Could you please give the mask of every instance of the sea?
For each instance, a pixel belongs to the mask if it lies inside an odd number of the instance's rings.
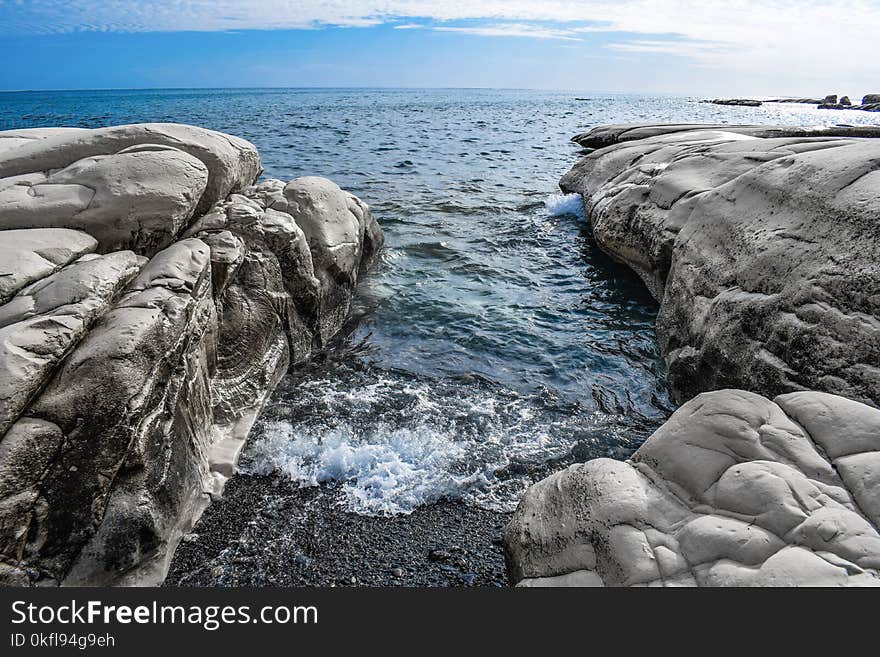
[[[259,147],[266,176],[287,180],[306,175],[327,176],[368,203],[387,237],[378,265],[362,277],[349,321],[333,346],[284,378],[260,419],[241,461],[242,476],[281,476],[301,487],[330,486],[344,511],[365,516],[398,516],[449,499],[490,511],[511,512],[528,485],[569,464],[599,457],[625,459],[675,411],[653,329],[658,306],[634,273],[605,256],[592,241],[580,197],[560,195],[556,182],[580,157],[572,136],[604,123],[689,122],[819,125],[880,123],[880,113],[820,110],[808,105],[768,105],[758,108],[714,106],[693,98],[508,90],[290,89],[155,90],[0,93],[0,130],[46,126],[94,127],[152,121],[189,123],[241,136]]]

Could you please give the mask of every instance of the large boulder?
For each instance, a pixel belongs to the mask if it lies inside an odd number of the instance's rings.
[[[128,569],[163,538],[155,525],[176,522],[174,500],[196,498],[203,489],[206,473],[198,470],[204,459],[190,453],[207,449],[210,408],[208,346],[204,343],[215,314],[211,290],[209,248],[199,240],[186,240],[173,245],[153,258],[129,285],[124,296],[102,317],[55,373],[50,383],[0,442],[10,450],[2,461],[5,471],[29,473],[10,478],[0,496],[5,505],[0,543],[4,555],[16,555],[44,576],[60,582],[74,569],[77,582],[101,583],[113,573]],[[25,448],[37,439],[40,434],[41,471],[32,474],[32,451]],[[126,514],[108,514],[108,506],[127,505]],[[133,479],[139,479],[133,491],[127,484]]]
[[[253,183],[262,172],[258,152],[252,144],[238,137],[193,126],[167,123],[145,123],[87,130],[56,128],[14,131],[0,134],[0,178],[63,169],[82,159],[113,154],[132,147],[144,144],[162,145],[178,149],[200,160],[208,170],[208,179],[202,198],[198,199],[197,214],[203,214],[215,203]],[[18,141],[18,148],[2,149],[4,135]]]
[[[880,94],[868,94],[863,97],[862,101],[862,105],[867,105],[880,104]]]
[[[568,468],[529,488],[506,530],[505,543],[511,580],[521,586],[880,586],[880,486],[880,410],[828,394],[812,392],[793,393],[770,400],[749,392],[730,390],[703,394],[686,404],[626,462],[600,459]]]
[[[844,125],[821,127],[778,126],[721,124],[611,124],[597,127],[573,137],[572,141],[587,149],[601,148],[625,142],[644,140],[649,138],[695,130],[719,130],[731,133],[759,138],[810,137],[880,137],[880,126],[852,126]]]
[[[129,250],[101,256],[88,256],[26,287],[0,308],[0,435],[4,434],[52,374],[59,363],[79,342],[95,320],[106,312],[127,284],[139,271],[141,260]]]
[[[661,305],[657,328],[675,396],[682,401],[701,391],[737,386],[771,395],[814,388],[877,405],[880,401],[880,286],[877,218],[880,214],[880,140],[829,136],[779,136],[765,128],[718,129],[689,126],[635,126],[600,130],[597,140],[616,142],[583,158],[560,182],[564,191],[582,193],[596,241],[603,249],[638,272]]]
[[[0,179],[0,229],[21,228],[74,228],[85,232],[98,240],[100,252],[131,249],[148,256],[170,245],[191,218],[207,184],[208,171],[200,160],[176,148],[142,143],[108,155],[97,155],[79,159],[59,170],[49,169]],[[29,148],[25,145],[11,152],[16,153]],[[41,145],[51,140],[39,140]],[[0,170],[3,163],[0,154]]]

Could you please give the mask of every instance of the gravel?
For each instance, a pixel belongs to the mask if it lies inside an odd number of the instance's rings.
[[[390,517],[367,517],[346,512],[340,505],[339,493],[330,485],[304,489],[281,475],[260,476],[238,475],[228,483],[223,497],[211,505],[191,533],[183,538],[174,557],[164,586],[405,586],[410,587],[507,586],[501,535],[510,515],[483,510],[456,501],[444,501],[417,509],[412,514]]]

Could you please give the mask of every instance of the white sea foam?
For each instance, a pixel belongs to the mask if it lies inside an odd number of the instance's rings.
[[[250,471],[259,475],[280,471],[302,486],[314,486],[328,482],[340,483],[348,510],[369,515],[393,515],[411,512],[420,505],[434,502],[445,496],[460,497],[470,490],[484,487],[492,474],[477,470],[455,474],[456,464],[465,457],[465,448],[449,436],[425,427],[414,430],[382,426],[362,437],[350,426],[344,425],[322,434],[296,432],[288,425],[279,423],[270,428],[258,445]]]
[[[552,194],[545,202],[545,206],[548,212],[551,216],[574,215],[583,218],[585,214],[584,211],[583,200],[580,194]]]
[[[573,432],[592,421],[588,416],[573,417],[570,412],[548,415],[536,408],[537,400],[505,391],[458,384],[455,395],[431,382],[385,376],[370,380],[320,379],[301,384],[292,398],[291,418],[264,421],[255,440],[248,446],[242,465],[244,472],[261,475],[279,472],[306,488],[332,482],[340,488],[346,509],[360,514],[388,516],[407,513],[443,498],[461,499],[491,510],[512,511],[530,479],[522,474],[498,474],[513,463],[539,463],[563,455],[570,449]]]

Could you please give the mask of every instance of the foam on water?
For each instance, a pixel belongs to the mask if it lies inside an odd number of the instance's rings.
[[[392,515],[411,512],[420,505],[434,502],[444,497],[460,497],[473,489],[485,487],[491,474],[478,470],[463,474],[455,474],[455,464],[465,456],[465,448],[451,437],[428,427],[409,429],[386,425],[377,427],[374,432],[364,435],[351,426],[342,425],[331,431],[305,432],[295,430],[289,424],[280,422],[273,425],[255,449],[250,472],[257,474],[283,473],[302,486],[314,486],[329,482],[340,483],[347,508],[354,512],[369,515]]]
[[[545,201],[545,206],[549,214],[553,216],[573,215],[582,218],[585,216],[583,200],[580,194],[572,193],[574,194],[553,194]]]
[[[259,476],[279,472],[306,488],[332,482],[339,486],[346,509],[361,514],[386,516],[407,513],[443,498],[464,500],[490,510],[512,511],[524,489],[532,482],[533,465],[568,456],[576,443],[584,453],[592,456],[623,455],[636,446],[643,437],[636,432],[627,434],[602,414],[571,405],[561,405],[551,395],[524,395],[486,384],[418,380],[401,373],[384,373],[379,376],[353,371],[349,376],[314,379],[289,388],[293,392],[261,421],[242,461],[242,471]]]

